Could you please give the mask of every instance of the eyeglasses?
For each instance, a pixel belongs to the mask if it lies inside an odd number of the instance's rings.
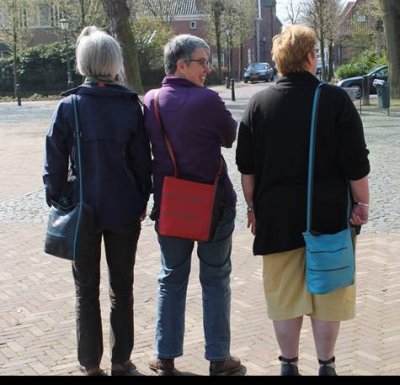
[[[187,61],[190,62],[196,62],[200,64],[203,68],[208,68],[210,63],[209,62],[207,59],[202,58],[200,59],[191,59]]]

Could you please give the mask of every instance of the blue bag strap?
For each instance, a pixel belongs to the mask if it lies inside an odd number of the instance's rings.
[[[323,83],[320,83],[317,87],[314,93],[313,103],[311,116],[310,137],[309,152],[308,169],[307,192],[307,220],[306,231],[310,233],[311,229],[312,204],[314,173],[315,144],[315,136],[317,116],[317,112],[321,90]]]
[[[77,171],[78,175],[79,201],[83,204],[83,191],[82,168],[81,145],[80,138],[81,134],[79,122],[78,111],[78,107],[77,96],[74,94],[71,95],[74,115],[74,132],[76,140],[76,151],[77,155],[76,160]]]
[[[317,87],[314,94],[312,110],[311,118],[310,137],[309,152],[308,169],[307,192],[307,216],[306,231],[311,233],[311,222],[313,205],[312,202],[313,193],[314,177],[314,169],[315,151],[316,131],[318,106],[321,92],[321,88],[327,83],[321,82]],[[350,192],[348,188],[348,201],[347,208],[348,216],[349,218],[351,207],[351,201]],[[348,218],[347,223],[348,225]]]

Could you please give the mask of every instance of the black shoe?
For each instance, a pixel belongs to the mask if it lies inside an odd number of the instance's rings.
[[[321,376],[337,376],[337,374],[335,368],[328,365],[335,362],[335,357],[333,357],[330,359],[325,361],[318,359],[318,361],[321,366],[319,367],[319,371],[318,375]]]
[[[292,364],[298,361],[298,357],[296,357],[289,359],[279,355],[278,360],[284,363],[282,364],[281,365],[281,376],[300,376],[297,365]]]
[[[111,375],[114,376],[136,376],[139,374],[137,370],[135,365],[130,361],[127,362],[123,364],[119,364],[113,365],[112,369],[111,370]]]
[[[211,376],[226,376],[245,375],[246,371],[247,371],[246,367],[242,365],[240,359],[233,356],[231,356],[226,359],[221,361],[211,361],[209,371]]]

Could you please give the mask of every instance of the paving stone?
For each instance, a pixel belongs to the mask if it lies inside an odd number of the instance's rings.
[[[44,232],[48,212],[41,183],[44,137],[51,114],[57,102],[25,102],[22,109],[10,103],[0,103],[0,268],[0,375],[80,375],[76,355],[75,318],[75,295],[70,263],[44,254],[43,249]],[[400,106],[394,106],[389,117],[372,105],[363,109],[362,118],[371,155],[371,216],[369,224],[364,227],[357,244],[357,318],[342,324],[336,351],[338,373],[344,375],[400,375],[398,356],[400,341],[400,286],[399,282],[400,266],[398,255],[400,248],[400,129]],[[233,242],[232,303],[231,323],[232,335],[232,354],[238,355],[246,366],[248,375],[279,375],[278,349],[271,321],[267,318],[262,285],[262,258],[252,256],[252,236],[246,228],[245,204],[241,193],[240,178],[234,163],[234,149],[223,150],[235,188],[238,193],[237,219]],[[147,360],[153,353],[159,250],[152,223],[146,219],[139,243],[135,271],[135,347],[131,358],[144,375],[153,375],[147,366]],[[184,355],[176,360],[177,368],[187,374],[208,375],[208,363],[204,358],[204,343],[202,323],[201,292],[198,276],[198,260],[194,255],[188,291]],[[305,375],[315,375],[318,369],[310,321],[305,317],[300,346],[300,372]],[[108,309],[109,305],[106,263],[103,255],[101,271],[102,276],[101,295],[104,335],[104,354],[101,366],[110,371]],[[229,101],[230,91],[222,90],[221,95],[239,121],[249,97],[266,84],[237,87],[237,102]]]

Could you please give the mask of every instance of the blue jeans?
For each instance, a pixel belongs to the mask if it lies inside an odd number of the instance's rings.
[[[224,360],[230,356],[230,315],[231,293],[230,285],[232,236],[236,212],[235,207],[225,207],[224,212],[216,230],[214,238],[208,242],[198,242],[197,252],[200,262],[200,281],[202,289],[203,315],[203,324],[205,336],[205,358],[210,361],[217,360]],[[191,256],[194,246],[194,241],[159,235],[158,239],[161,250],[161,267],[158,280],[158,301],[155,350],[157,357],[170,359],[181,356],[183,352],[185,321],[186,296],[191,264]]]

